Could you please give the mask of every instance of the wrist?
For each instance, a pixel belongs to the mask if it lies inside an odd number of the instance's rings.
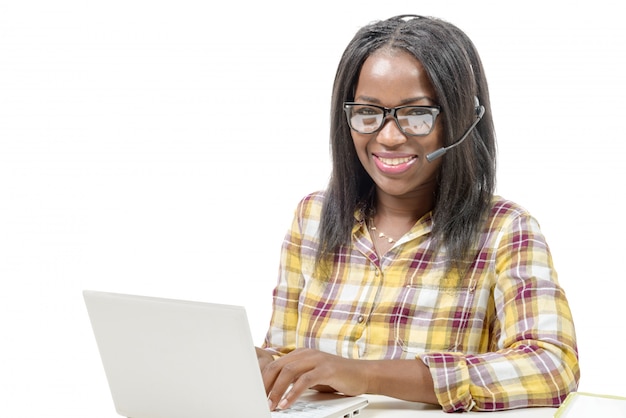
[[[384,365],[383,361],[374,360],[366,361],[359,361],[365,363],[363,368],[364,372],[364,382],[366,382],[365,389],[364,393],[371,394],[383,394],[382,390],[381,385],[383,381]]]

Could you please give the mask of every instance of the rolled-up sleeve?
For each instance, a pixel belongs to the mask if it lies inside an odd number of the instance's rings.
[[[421,358],[430,369],[438,399],[447,412],[473,410],[488,411],[539,406],[559,406],[569,393],[576,390],[580,376],[575,331],[571,312],[563,289],[559,286],[549,249],[537,222],[529,215],[524,213],[510,220],[506,227],[501,229],[497,237],[494,263],[496,280],[493,287],[494,313],[490,339],[492,347],[485,353],[470,354],[450,352],[421,354]]]

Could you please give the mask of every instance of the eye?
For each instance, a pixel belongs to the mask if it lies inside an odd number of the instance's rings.
[[[405,108],[405,112],[402,113],[406,116],[418,116],[427,115],[431,114],[430,110],[425,108],[419,107],[411,107],[409,108]]]
[[[354,108],[354,112],[356,115],[365,116],[373,116],[381,114],[383,112],[379,109],[374,107],[366,106],[358,106]]]

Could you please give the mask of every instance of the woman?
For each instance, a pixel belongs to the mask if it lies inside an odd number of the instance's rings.
[[[558,284],[549,249],[535,219],[519,205],[494,195],[496,146],[487,85],[481,61],[470,39],[456,27],[438,19],[415,16],[400,16],[366,26],[357,33],[344,52],[335,78],[331,114],[332,175],[327,190],[307,195],[298,206],[293,224],[284,242],[270,328],[263,348],[257,349],[271,409],[289,407],[307,387],[353,395],[370,393],[441,405],[444,411],[495,410],[537,406],[558,406],[578,385],[579,369],[574,327],[565,294]]]

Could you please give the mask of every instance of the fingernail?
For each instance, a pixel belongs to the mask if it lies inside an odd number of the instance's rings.
[[[268,399],[268,406],[271,412],[273,409],[273,403],[271,399]]]
[[[288,402],[286,398],[284,398],[279,402],[278,407],[278,409],[285,409],[286,406]]]

